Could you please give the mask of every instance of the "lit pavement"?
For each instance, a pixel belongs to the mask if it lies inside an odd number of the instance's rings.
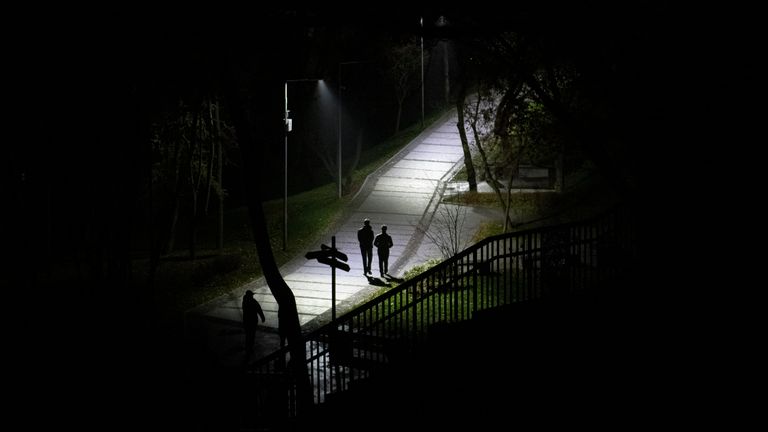
[[[350,204],[342,224],[331,229],[320,242],[330,246],[332,236],[336,236],[336,247],[348,256],[349,272],[336,270],[336,288],[337,316],[352,307],[371,293],[388,284],[388,279],[379,277],[378,258],[374,247],[371,274],[365,278],[356,233],[365,218],[369,218],[375,234],[379,234],[381,225],[386,224],[395,244],[390,251],[389,274],[397,278],[414,263],[414,258],[423,254],[426,248],[422,247],[423,234],[417,227],[427,228],[444,189],[445,183],[461,165],[463,154],[460,138],[456,126],[457,119],[454,109],[425,130],[385,164],[370,175]],[[241,301],[245,290],[251,289],[263,308],[266,319],[258,336],[256,358],[273,351],[279,344],[276,332],[278,305],[262,277],[186,313],[187,331],[195,337],[203,337],[207,346],[220,354],[231,357],[233,361],[242,360]],[[331,269],[315,260],[306,260],[303,253],[281,267],[281,274],[295,295],[300,321],[305,332],[330,320],[331,298]]]

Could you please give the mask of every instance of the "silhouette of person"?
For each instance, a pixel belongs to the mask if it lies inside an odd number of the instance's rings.
[[[370,220],[366,218],[363,223],[363,227],[358,230],[357,235],[361,252],[362,259],[364,270],[364,275],[371,274],[372,253],[373,249],[374,235],[373,229],[370,225]]]
[[[247,290],[243,296],[242,307],[243,326],[245,331],[245,343],[246,355],[250,355],[254,349],[256,330],[259,322],[258,319],[260,316],[262,323],[266,320],[262,309],[258,301],[254,298],[254,294],[251,290]]]
[[[376,235],[374,242],[374,246],[376,246],[379,263],[379,269],[382,277],[388,273],[388,266],[389,250],[393,245],[391,236],[387,234],[387,225],[382,225],[380,234]]]

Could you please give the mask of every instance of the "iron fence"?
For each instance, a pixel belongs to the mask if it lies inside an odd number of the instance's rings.
[[[312,404],[317,405],[371,377],[390,363],[402,360],[426,339],[432,325],[470,320],[474,313],[514,303],[578,293],[611,279],[635,258],[636,244],[633,215],[625,206],[584,221],[488,237],[449,259],[341,316],[335,321],[305,335],[307,375],[312,389]],[[253,414],[262,417],[296,417],[300,387],[291,371],[290,351],[286,347],[262,359],[251,367],[250,373],[257,383],[259,393]]]

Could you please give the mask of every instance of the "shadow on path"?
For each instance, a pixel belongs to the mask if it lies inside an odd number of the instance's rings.
[[[403,278],[399,278],[392,276],[388,274],[385,274],[384,277],[387,281],[399,283],[402,283],[406,280]]]
[[[390,284],[383,280],[382,279],[370,276],[366,276],[370,285],[381,286],[391,287],[391,284]]]

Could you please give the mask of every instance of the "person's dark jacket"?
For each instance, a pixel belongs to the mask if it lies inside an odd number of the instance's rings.
[[[243,298],[242,306],[243,320],[243,326],[247,329],[255,329],[259,322],[259,316],[262,322],[265,321],[265,317],[262,308],[256,299],[251,295],[246,294]]]
[[[375,238],[374,244],[378,250],[382,251],[384,250],[388,251],[393,245],[391,236],[386,233],[379,233]]]
[[[357,233],[358,239],[360,246],[365,247],[372,248],[374,239],[374,234],[373,229],[369,226],[364,226],[359,229]]]

